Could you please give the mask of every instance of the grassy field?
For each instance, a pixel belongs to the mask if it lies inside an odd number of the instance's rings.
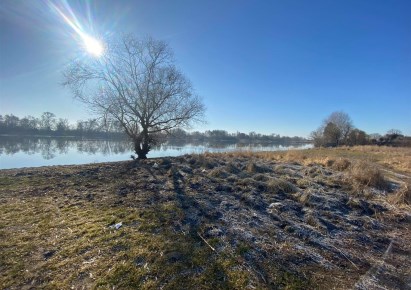
[[[189,155],[173,158],[152,159],[137,163],[133,161],[72,166],[62,166],[0,170],[0,284],[3,289],[278,289],[378,289],[405,289],[411,286],[411,191],[411,149],[379,147],[354,147],[333,149],[312,149],[300,151]],[[113,227],[120,222],[122,227]]]

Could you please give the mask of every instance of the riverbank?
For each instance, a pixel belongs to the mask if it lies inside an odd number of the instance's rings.
[[[131,161],[82,165],[0,170],[0,256],[0,284],[9,289],[40,288],[84,288],[201,289],[353,289],[374,289],[377,285],[389,289],[406,289],[411,284],[411,211],[410,206],[411,150],[404,148],[370,147],[315,149],[278,152],[205,154],[147,160],[135,164]]]

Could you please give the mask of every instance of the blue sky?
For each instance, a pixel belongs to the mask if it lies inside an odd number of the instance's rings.
[[[333,111],[344,111],[350,115],[357,127],[369,133],[384,133],[393,127],[411,136],[411,1],[381,1],[377,0],[363,1],[338,0],[334,1],[216,1],[109,1],[67,1],[89,34],[112,35],[131,32],[139,36],[149,35],[168,42],[174,51],[178,65],[191,81],[205,102],[207,123],[195,129],[223,129],[231,131],[271,133],[306,136],[313,130]],[[57,116],[74,120],[91,117],[84,105],[73,100],[70,92],[58,84],[62,81],[61,71],[70,58],[83,53],[73,37],[73,31],[50,8],[49,1],[29,1],[1,0],[0,8],[0,114],[31,115],[39,116],[44,111],[54,112]],[[54,1],[58,6],[63,2]]]

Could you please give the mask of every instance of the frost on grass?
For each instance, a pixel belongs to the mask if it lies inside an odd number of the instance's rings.
[[[371,171],[359,170],[365,177],[358,175],[352,161],[344,160],[303,165],[295,162],[281,161],[238,154],[208,154],[149,160],[141,162],[127,162],[0,171],[1,255],[1,284],[10,289],[51,287],[56,288],[95,288],[188,289],[324,289],[371,288],[377,285],[390,289],[405,289],[410,272],[410,212],[404,200],[409,200],[409,187],[399,181],[397,191],[382,187]],[[117,229],[110,226],[122,223]]]

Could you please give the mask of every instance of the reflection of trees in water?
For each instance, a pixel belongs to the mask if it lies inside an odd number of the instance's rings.
[[[227,141],[215,141],[209,142],[199,141],[183,142],[183,140],[172,140],[162,145],[158,146],[153,149],[157,150],[161,150],[163,148],[177,150],[182,150],[181,146],[182,147],[190,146],[193,147],[199,147],[213,149],[220,149],[216,151],[226,150],[247,149],[253,150],[268,149],[266,150],[284,147],[288,147],[294,145],[300,146],[302,144],[298,144],[291,142],[284,142],[280,143],[276,142],[234,142],[229,140]]]
[[[57,144],[56,140],[51,139],[47,138],[49,139],[44,139],[39,142],[39,151],[37,152],[41,152],[42,157],[47,160],[53,159],[56,155],[57,148]]]
[[[69,140],[62,138],[58,138],[60,139],[55,139],[57,144],[56,145],[57,149],[59,154],[66,154],[68,153],[68,149],[70,146],[70,140]]]
[[[132,150],[132,143],[124,140],[120,141],[116,140],[79,140],[74,143],[78,152],[83,153],[91,154],[102,153],[105,157],[106,155],[121,154]]]
[[[130,142],[122,140],[80,140],[65,138],[23,137],[2,136],[0,139],[0,155],[13,155],[20,152],[31,155],[31,154],[40,153],[44,159],[48,160],[54,158],[58,155],[63,155],[68,153],[70,149],[75,149],[80,153],[94,154],[101,153],[105,156],[113,154],[120,154],[131,151],[132,147]]]
[[[72,138],[56,138],[34,137],[0,136],[0,155],[12,155],[21,152],[29,155],[37,153],[40,153],[44,159],[50,159],[54,158],[58,155],[63,155],[68,154],[70,150],[75,150],[79,153],[92,154],[112,155],[123,154],[129,152],[131,155],[133,147],[131,142],[124,140],[83,140]],[[219,141],[221,142],[198,142],[192,141],[188,143],[179,140],[176,143],[174,139],[172,142],[166,142],[154,147],[152,151],[175,151],[185,153],[210,151],[213,152],[218,152],[238,150],[251,150],[255,151],[268,150],[276,150],[296,144],[290,143],[238,143]],[[297,144],[297,147],[304,147],[304,144]]]

